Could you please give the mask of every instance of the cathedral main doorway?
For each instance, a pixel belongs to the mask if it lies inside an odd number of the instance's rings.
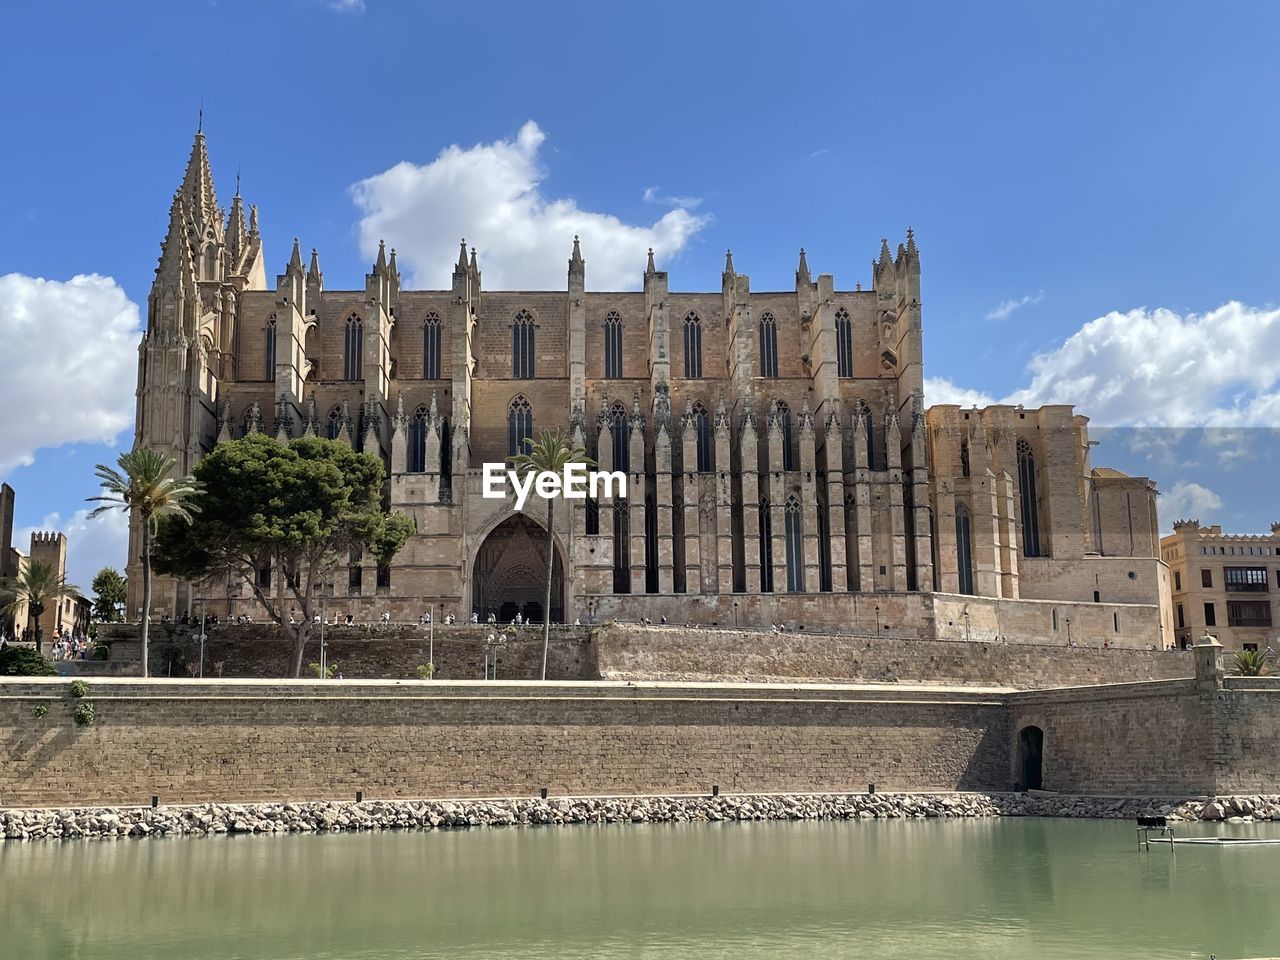
[[[473,610],[483,623],[492,612],[502,624],[511,622],[518,612],[525,620],[542,621],[545,596],[547,534],[545,529],[525,515],[517,513],[493,529],[486,538],[476,555],[473,571]],[[556,550],[552,583],[551,619],[555,622],[564,622],[564,571],[560,556]]]

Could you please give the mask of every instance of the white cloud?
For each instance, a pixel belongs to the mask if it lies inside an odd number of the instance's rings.
[[[1028,295],[1016,300],[1006,300],[987,313],[985,318],[989,320],[1003,320],[1022,307],[1039,303],[1045,298],[1043,290],[1034,295]]]
[[[0,374],[0,409],[8,414],[0,420],[0,476],[18,466],[32,463],[36,449],[83,441],[113,442],[118,434],[133,422],[138,340],[140,336],[139,310],[110,276],[81,275],[64,282],[13,274],[0,276],[0,339],[7,362]]]
[[[1205,314],[1181,314],[1167,309],[1116,311],[1090,321],[1055,348],[1032,357],[1025,370],[1031,382],[996,401],[1035,407],[1045,404],[1072,404],[1096,426],[1125,426],[1151,428],[1206,428],[1205,443],[1217,446],[1222,456],[1235,457],[1259,436],[1255,431],[1280,424],[1280,310],[1250,307],[1233,301]],[[929,403],[991,403],[986,395],[939,377],[926,380],[926,395]]]
[[[1219,495],[1200,484],[1179,479],[1160,495],[1159,513],[1162,519],[1162,535],[1172,533],[1172,523],[1181,519],[1196,519],[1207,523],[1214,513],[1223,508],[1223,501]]]
[[[68,540],[68,581],[78,587],[85,597],[92,598],[91,582],[97,572],[105,566],[113,567],[123,574],[127,560],[128,542],[128,518],[121,511],[112,511],[94,519],[88,519],[89,509],[77,510],[66,522],[58,512],[46,515],[38,526],[15,531],[13,544],[25,553],[29,550],[31,534],[36,531],[65,533]]]
[[[684,196],[669,196],[660,194],[658,187],[647,187],[642,195],[645,203],[657,205],[693,209],[702,203],[702,197]]]
[[[671,210],[650,225],[628,224],[611,214],[582,210],[573,199],[544,197],[541,186],[546,173],[539,164],[539,151],[547,136],[532,119],[524,124],[515,138],[465,148],[455,145],[442,150],[437,158],[424,166],[405,161],[354,185],[351,192],[362,214],[358,229],[363,253],[373,258],[380,238],[398,249],[398,258],[416,287],[446,288],[458,253],[456,237],[465,237],[476,246],[486,287],[498,289],[563,289],[573,235],[580,235],[590,289],[635,289],[640,283],[649,246],[660,261],[670,261],[709,219],[682,207]]]
[[[927,405],[952,404],[964,407],[984,406],[997,402],[991,396],[980,391],[959,386],[945,378],[926,378],[924,384],[925,401]]]

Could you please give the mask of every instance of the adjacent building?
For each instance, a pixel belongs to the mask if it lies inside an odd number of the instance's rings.
[[[1188,647],[1206,632],[1215,635],[1227,650],[1263,650],[1269,646],[1280,651],[1280,523],[1273,524],[1270,535],[1225,534],[1219,524],[1203,528],[1198,520],[1180,520],[1174,523],[1174,533],[1161,539],[1161,553],[1171,572],[1174,634],[1179,646]]]
[[[651,252],[637,251],[639,290],[588,290],[588,250],[566,237],[567,274],[559,290],[487,290],[477,249],[462,242],[447,290],[414,290],[402,283],[395,250],[381,245],[362,290],[329,289],[314,248],[307,263],[296,238],[283,271],[269,284],[258,214],[237,192],[226,211],[217,202],[204,136],[198,134],[171,209],[139,354],[136,444],[164,450],[187,472],[213,445],[257,431],[276,437],[324,436],[380,457],[388,469],[387,504],[414,517],[418,532],[388,568],[355,556],[323,587],[329,604],[363,618],[382,609],[411,620],[436,603],[460,615],[541,616],[546,562],[545,508],[480,497],[482,464],[503,461],[544,427],[562,427],[606,469],[628,475],[628,497],[575,502],[556,514],[552,615],[558,619],[618,617],[725,624],[832,626],[911,635],[1154,645],[1168,640],[1167,571],[1158,554],[1154,484],[1092,467],[1086,419],[1067,406],[924,409],[920,251],[911,230],[895,249],[882,240],[866,289],[813,271],[802,249],[790,289],[757,292],[727,253],[719,290],[679,292]],[[159,582],[154,613],[249,610],[253,602],[246,584]],[[128,573],[131,614],[138,611],[137,525]]]
[[[66,576],[68,540],[61,532],[32,532],[28,554],[13,546],[15,493],[8,483],[0,483],[0,581],[12,579],[20,575],[32,560],[48,563],[60,576]],[[84,633],[88,629],[91,606],[88,600],[78,595],[68,595],[49,605],[42,614],[40,625],[42,638],[50,638],[56,634],[67,635]],[[35,622],[30,610],[23,604],[15,610],[0,615],[0,636],[34,639]]]

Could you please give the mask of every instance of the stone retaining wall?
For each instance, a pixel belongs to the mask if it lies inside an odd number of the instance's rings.
[[[544,786],[554,794],[707,792],[716,784],[731,792],[848,791],[873,783],[890,790],[992,790],[1008,785],[1009,735],[1001,691],[780,685],[574,684],[395,682],[91,681],[88,699],[95,711],[92,726],[75,726],[67,681],[29,680],[0,682],[0,805],[129,804],[157,795],[165,802],[351,798],[358,790],[379,797],[534,795]]]

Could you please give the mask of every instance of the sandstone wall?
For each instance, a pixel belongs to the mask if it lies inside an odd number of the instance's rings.
[[[350,798],[361,789],[366,798],[531,796],[544,786],[553,794],[707,793],[717,783],[727,792],[862,791],[872,781],[882,790],[993,790],[1008,787],[1008,717],[998,692],[848,688],[812,685],[788,687],[667,685],[380,682],[154,682],[93,680],[89,691],[96,718],[89,728],[73,725],[66,680],[0,681],[0,807],[146,803],[154,793],[164,802]],[[34,716],[37,705],[49,707],[45,717]]]
[[[918,640],[865,636],[838,636],[791,632],[779,634],[725,630],[689,630],[659,626],[612,625],[601,628],[597,640],[598,668],[603,678],[687,679],[716,677],[741,681],[767,678],[949,684],[974,684],[1028,689],[1190,677],[1195,673],[1190,653],[1117,648],[1105,649],[1033,644]]]

